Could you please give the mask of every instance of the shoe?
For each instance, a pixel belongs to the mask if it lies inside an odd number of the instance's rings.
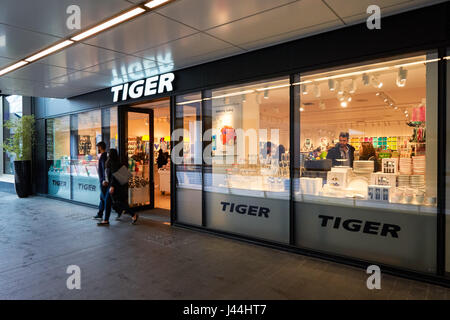
[[[97,226],[109,226],[109,222],[107,221],[102,221],[98,223],[97,222]]]
[[[102,219],[103,217],[103,215],[101,215],[97,214],[97,215],[92,218],[95,219]]]
[[[134,215],[134,220],[132,217],[132,222],[130,222],[134,225],[137,223],[139,216],[137,213]]]
[[[116,220],[120,220],[121,216],[122,215],[124,211],[120,211],[122,212],[117,212],[117,215]]]

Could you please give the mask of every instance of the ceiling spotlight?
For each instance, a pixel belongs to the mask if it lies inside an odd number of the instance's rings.
[[[408,114],[408,111],[406,110],[403,112],[406,114]]]
[[[373,76],[372,78],[372,82],[373,86],[377,88],[381,88],[383,85],[384,84],[380,81],[379,81],[377,76]]]
[[[302,107],[300,107],[299,110],[301,112],[303,112],[305,109]]]
[[[350,80],[352,81],[350,87],[349,93],[354,94],[356,91],[357,87],[355,79]]]
[[[350,102],[352,101],[352,97],[349,95],[347,95],[347,101]]]
[[[382,93],[378,92],[377,91],[376,96],[380,96],[381,94]]]
[[[363,83],[366,87],[367,86],[370,84],[370,80],[369,76],[365,73],[363,73],[362,78]]]
[[[407,75],[408,71],[402,67],[401,66],[398,72],[397,79],[396,83],[398,87],[404,87],[406,84]]]
[[[394,106],[394,109],[397,110],[398,108],[398,106]]]
[[[330,91],[334,91],[336,90],[336,86],[335,81],[334,79],[329,79],[328,82],[329,89]]]
[[[269,98],[268,94],[268,90],[265,90],[264,93],[264,99],[268,99]]]
[[[301,91],[303,95],[304,95],[308,94],[307,87],[304,83],[301,88]]]
[[[321,92],[320,87],[316,84],[315,83],[314,89],[314,93],[316,98],[319,98],[321,96]]]
[[[349,104],[345,101],[342,101],[340,104],[340,105],[342,108],[346,108],[348,105]]]
[[[342,81],[338,81],[337,84],[337,88],[336,88],[338,92],[338,94],[343,94],[344,90],[343,88]]]
[[[338,99],[340,100],[338,101],[344,101],[345,100],[345,96],[344,95],[340,95]]]

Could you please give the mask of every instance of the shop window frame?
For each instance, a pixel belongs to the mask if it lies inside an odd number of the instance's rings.
[[[224,87],[244,85],[256,81],[266,81],[279,77],[290,77],[290,147],[295,153],[295,138],[294,134],[295,122],[294,89],[295,76],[330,68],[337,68],[351,64],[362,65],[368,61],[384,60],[403,55],[413,55],[419,52],[434,51],[438,53],[438,90],[437,94],[438,100],[438,114],[439,124],[437,141],[439,150],[445,149],[445,142],[442,138],[446,133],[446,125],[443,121],[445,114],[446,103],[445,99],[446,81],[443,77],[443,69],[446,62],[443,57],[447,56],[445,48],[437,46],[418,46],[410,49],[393,52],[386,52],[329,62],[324,62],[318,65],[311,65],[282,72],[273,73],[269,75],[254,77],[236,81],[223,82],[219,84],[206,86],[199,90],[191,90],[176,92],[171,97],[171,117],[173,122],[175,111],[175,98],[179,95],[201,92],[202,104],[204,104],[205,93],[209,90],[219,89]],[[275,243],[243,235],[238,235],[227,232],[215,230],[209,230],[206,226],[204,198],[202,194],[202,227],[197,227],[176,221],[175,208],[172,204],[171,225],[179,225],[184,227],[222,235],[226,237],[239,239],[252,242],[256,242],[262,245],[311,256],[314,256],[328,260],[355,266],[366,266],[372,264],[372,262],[350,257],[344,257],[330,253],[326,253],[315,250],[298,247],[294,245],[295,233],[295,218],[293,202],[295,167],[294,157],[290,157],[290,226],[289,245]],[[445,159],[441,153],[438,157],[438,174],[437,211],[436,215],[437,223],[436,243],[437,253],[436,273],[428,273],[405,269],[398,266],[379,264],[386,273],[405,275],[410,278],[439,283],[446,280],[443,275],[445,270],[445,200],[442,199],[445,195]],[[202,135],[205,131],[205,114],[202,105]],[[173,165],[172,172],[172,182],[175,181],[176,170]],[[204,193],[204,185],[201,192]],[[203,160],[202,171],[204,166]]]
[[[110,109],[110,111],[115,108],[117,115],[117,119],[118,135],[120,135],[120,120],[119,115],[120,105],[110,105],[99,108],[97,107],[88,108],[81,111],[68,112],[44,118],[45,122],[45,132],[47,133],[48,124],[48,120],[60,118],[65,116],[69,116],[69,123],[71,123],[73,118],[82,113],[87,113],[92,111],[96,111],[100,110],[100,119],[102,135],[102,139],[104,137],[103,126],[104,122],[103,115],[104,109]],[[73,189],[71,185],[70,191],[70,195],[69,199],[61,198],[54,196],[48,194],[48,184],[47,151],[47,139],[45,139],[44,148],[45,146],[45,161],[46,165],[45,184],[45,196],[49,198],[56,199],[62,201],[78,204],[94,208],[98,208],[98,205],[88,204],[90,203],[80,202],[73,199]],[[71,131],[71,126],[69,125],[70,138],[69,139],[69,150],[72,150],[72,146],[71,139],[72,136]],[[118,141],[119,151],[119,156],[121,151],[120,144],[120,140]],[[72,182],[72,175],[70,178]]]

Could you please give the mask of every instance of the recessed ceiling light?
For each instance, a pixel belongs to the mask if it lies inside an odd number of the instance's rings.
[[[145,4],[145,6],[152,9],[165,3],[171,1],[169,0],[153,0]]]
[[[143,8],[137,7],[114,18],[106,21],[97,26],[87,30],[71,38],[71,40],[75,41],[79,41],[105,30],[125,21],[145,12],[147,11]]]
[[[57,51],[66,47],[74,43],[74,41],[68,40],[66,40],[47,49],[41,51],[25,59],[28,62],[32,62],[34,61],[42,58]]]
[[[12,65],[1,70],[0,71],[0,76],[1,76],[12,71],[17,69],[29,63],[26,61],[20,61]]]

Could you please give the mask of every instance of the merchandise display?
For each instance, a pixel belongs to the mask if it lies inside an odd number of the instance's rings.
[[[398,171],[398,158],[383,158],[382,161],[382,171],[383,173],[387,173],[396,174]]]

